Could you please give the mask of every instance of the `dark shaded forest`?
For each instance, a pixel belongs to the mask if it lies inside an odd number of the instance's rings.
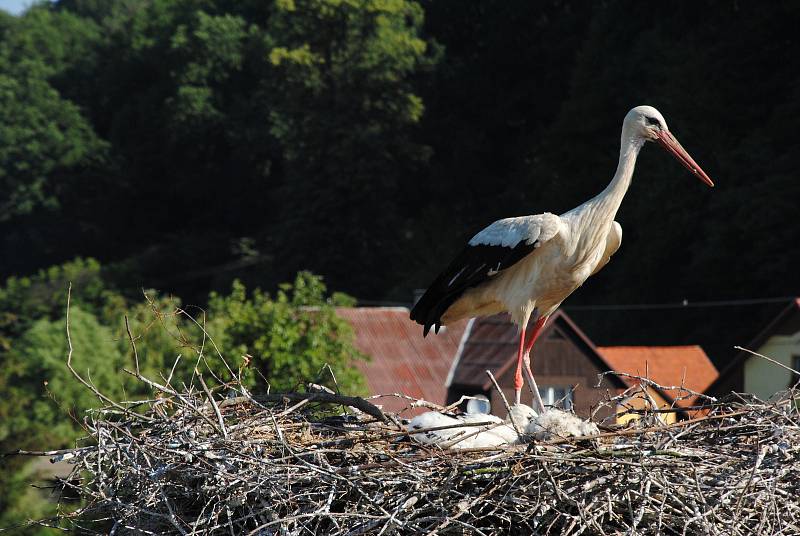
[[[267,289],[305,269],[324,276],[329,287],[348,292],[365,303],[409,303],[413,289],[425,286],[471,234],[498,217],[569,209],[602,189],[614,171],[622,116],[632,106],[646,102],[660,108],[675,133],[719,186],[707,191],[664,153],[649,146],[643,153],[631,189],[617,219],[624,225],[624,244],[612,263],[564,305],[671,303],[790,296],[798,291],[797,208],[800,186],[793,173],[800,159],[794,128],[800,118],[800,44],[796,33],[800,8],[795,2],[710,1],[686,3],[531,1],[422,2],[159,0],[63,0],[0,19],[0,275],[24,274],[80,256],[100,259],[106,278],[124,293],[150,287],[202,304],[209,290],[227,288],[234,277]],[[627,310],[572,310],[580,325],[600,344],[704,342],[718,363],[732,343],[744,343],[781,304],[733,307]]]
[[[735,344],[745,344],[776,312],[800,290],[799,143],[793,129],[800,123],[800,3],[727,0],[663,3],[625,1],[501,0],[61,0],[34,6],[18,17],[0,12],[0,281],[0,447],[66,444],[79,430],[56,415],[58,384],[75,406],[90,407],[93,401],[63,385],[65,287],[73,282],[75,340],[84,343],[102,381],[128,358],[120,317],[127,312],[136,331],[148,325],[147,316],[190,303],[217,312],[220,339],[241,354],[260,344],[265,367],[293,371],[302,355],[306,377],[333,355],[344,365],[357,358],[330,306],[353,302],[327,288],[353,295],[360,304],[410,304],[414,290],[426,286],[473,233],[499,217],[569,210],[603,189],[615,171],[622,117],[635,104],[652,104],[664,114],[672,130],[718,185],[709,190],[656,146],[643,150],[632,186],[617,217],[624,229],[623,245],[610,264],[564,304],[566,309],[597,344],[702,344],[717,365],[723,367]],[[25,465],[5,461],[0,480],[0,521],[14,522],[34,515],[24,497]],[[156,369],[176,354],[174,341],[146,331]],[[324,323],[302,316],[307,306],[328,307]],[[274,294],[245,292],[258,286],[272,293],[284,281],[295,281]],[[18,408],[35,407],[30,419]]]

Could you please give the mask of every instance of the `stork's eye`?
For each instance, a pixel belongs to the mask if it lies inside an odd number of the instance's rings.
[[[661,128],[661,124],[659,120],[653,117],[646,116],[645,118],[648,125],[657,127]]]

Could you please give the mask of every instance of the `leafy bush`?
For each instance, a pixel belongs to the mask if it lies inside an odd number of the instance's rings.
[[[66,319],[62,318],[55,321],[43,318],[35,322],[15,343],[5,362],[5,373],[10,379],[4,403],[12,403],[16,408],[25,407],[26,411],[9,411],[0,425],[0,441],[13,442],[19,445],[34,443],[51,448],[67,445],[74,437],[83,413],[98,404],[95,396],[72,376],[66,365],[68,346],[65,334]],[[111,329],[100,324],[95,316],[73,306],[70,312],[70,331],[73,348],[72,365],[79,373],[96,385],[108,396],[120,398],[124,393],[124,379],[120,375],[125,357],[113,339]]]
[[[105,394],[116,399],[151,396],[122,369],[134,369],[128,327],[135,342],[141,373],[160,382],[171,374],[172,385],[190,384],[198,370],[209,370],[222,381],[240,373],[250,388],[292,389],[310,380],[335,386],[325,366],[330,364],[340,388],[352,394],[364,391],[365,382],[352,362],[366,358],[355,349],[350,325],[335,315],[335,306],[353,305],[353,299],[338,293],[328,295],[322,279],[307,272],[299,273],[293,283],[282,285],[273,297],[258,289],[249,294],[242,282],[234,282],[229,295],[211,293],[207,311],[193,308],[185,311],[179,298],[163,296],[148,290],[147,299],[133,305],[105,282],[98,261],[79,259],[43,270],[30,277],[11,277],[0,290],[0,393],[0,451],[5,452],[21,448],[38,450],[65,447],[81,434],[80,423],[85,411],[99,405],[95,396],[73,377],[66,365],[68,349],[66,330],[67,286],[72,284],[69,324],[75,370]],[[30,491],[33,467],[24,459],[0,459],[0,527],[26,520],[26,512],[44,515],[54,507]]]
[[[67,355],[66,318],[55,319],[41,318],[32,323],[22,335],[14,340],[11,350],[0,354],[0,388],[4,396],[0,399],[0,449],[4,452],[20,448],[39,449],[66,447],[80,434],[80,424],[86,411],[99,403],[94,395],[74,378],[64,362]],[[119,375],[124,358],[108,327],[102,325],[95,316],[76,306],[70,310],[70,329],[73,348],[73,366],[109,396],[122,397],[124,384],[128,379]],[[54,505],[30,487],[31,483],[39,480],[35,465],[21,459],[4,459],[0,464],[0,527],[54,513]],[[33,534],[44,533],[44,529],[31,527],[25,533]]]
[[[353,366],[353,361],[367,358],[355,349],[352,342],[353,336],[351,326],[335,314],[335,307],[353,305],[353,299],[338,293],[328,296],[322,279],[307,272],[300,272],[292,284],[281,285],[274,298],[257,288],[249,297],[245,287],[240,281],[234,281],[230,294],[226,296],[212,293],[209,301],[210,331],[216,334],[217,346],[226,349],[229,355],[246,356],[257,373],[265,378],[271,389],[290,390],[309,380],[315,380],[334,387],[331,376],[319,377],[326,363],[335,373],[338,386],[349,393],[364,392],[365,384],[360,372]],[[257,375],[247,379],[251,385],[257,382]]]
[[[34,322],[42,318],[53,320],[63,317],[66,309],[67,289],[70,283],[73,287],[72,304],[95,316],[107,318],[122,314],[125,308],[125,300],[121,295],[108,287],[101,274],[101,265],[95,260],[78,258],[71,261],[44,269],[31,276],[20,277],[12,276],[7,279],[4,286],[0,288],[0,356],[10,348],[12,339],[19,336]]]

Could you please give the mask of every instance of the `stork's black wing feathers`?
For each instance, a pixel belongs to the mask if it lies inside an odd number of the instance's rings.
[[[490,278],[498,272],[510,267],[532,252],[539,244],[538,240],[529,244],[523,240],[513,246],[479,244],[466,246],[461,252],[434,281],[413,308],[410,315],[411,319],[424,326],[425,337],[434,325],[437,333],[441,325],[441,315],[468,289],[476,286]]]

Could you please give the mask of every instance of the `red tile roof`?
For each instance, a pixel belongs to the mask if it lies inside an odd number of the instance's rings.
[[[402,307],[361,307],[357,308],[337,308],[337,314],[350,323],[354,330],[358,349],[371,357],[371,361],[359,363],[358,367],[365,375],[371,394],[385,394],[400,393],[442,405],[446,402],[447,389],[445,385],[452,361],[457,350],[467,322],[461,322],[443,328],[438,335],[431,332],[426,339],[422,335],[422,327],[409,319],[409,309]],[[375,401],[389,411],[398,411],[408,405],[394,398],[383,398]],[[404,412],[402,416],[410,416],[428,410],[418,409]]]
[[[628,346],[596,347],[614,371],[644,376],[663,386],[684,386],[696,392],[702,393],[718,378],[718,372],[700,346],[693,345],[689,346]],[[620,378],[630,386],[636,381],[624,376]],[[692,404],[693,400],[683,400],[678,403],[685,406]],[[666,391],[669,396],[678,396],[677,391]]]

